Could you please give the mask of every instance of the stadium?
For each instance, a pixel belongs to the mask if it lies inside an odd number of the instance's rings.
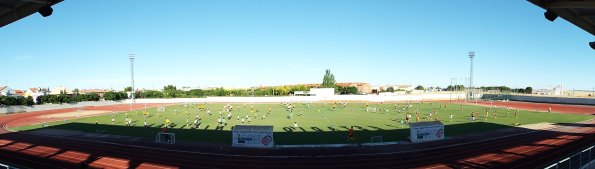
[[[321,83],[241,88],[191,88],[166,84],[162,89],[140,89],[134,85],[156,83],[142,78],[135,79],[134,61],[141,60],[130,53],[130,86],[121,91],[110,89],[69,90],[63,86],[53,89],[40,87],[25,91],[12,90],[5,86],[0,87],[0,168],[264,168],[595,168],[595,96],[586,91],[581,96],[574,96],[575,90],[563,90],[561,85],[549,89],[511,88],[504,86],[473,86],[473,60],[476,54],[472,50],[466,57],[471,59],[469,78],[452,78],[447,88],[400,85],[373,86],[362,82],[337,82],[328,68]],[[0,25],[5,26],[34,13],[39,13],[44,17],[52,16],[52,6],[70,2],[54,1],[18,1],[0,2]],[[594,25],[568,18],[592,19],[574,13],[593,9],[580,7],[594,3],[579,1],[552,3],[547,1],[529,0],[530,4],[546,10],[546,19],[561,17],[590,33],[595,32]],[[27,13],[16,18],[5,13]],[[97,78],[92,83],[98,83],[105,79]],[[468,68],[466,63],[456,66]],[[238,73],[237,77],[250,75]]]

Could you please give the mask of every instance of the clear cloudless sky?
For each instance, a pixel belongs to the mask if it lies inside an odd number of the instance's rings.
[[[0,85],[7,85],[14,89],[25,89],[29,87],[52,87],[63,85],[74,89],[111,88],[120,90],[130,84],[130,65],[127,54],[134,53],[137,58],[134,63],[136,86],[140,88],[161,88],[169,83],[179,86],[203,87],[208,86],[242,87],[304,83],[321,83],[325,68],[331,69],[338,82],[368,82],[375,86],[389,84],[406,84],[445,87],[451,83],[451,78],[465,78],[469,76],[469,51],[476,51],[474,78],[475,86],[506,85],[512,87],[525,87],[544,88],[562,83],[567,90],[572,88],[590,90],[595,86],[595,52],[588,46],[588,42],[595,40],[592,35],[560,18],[551,23],[543,17],[544,10],[526,1],[487,1],[465,0],[440,1],[394,0],[282,0],[181,0],[175,1],[117,0],[95,1],[67,0],[56,5],[52,16],[45,18],[36,13],[0,29],[0,60],[1,66]]]

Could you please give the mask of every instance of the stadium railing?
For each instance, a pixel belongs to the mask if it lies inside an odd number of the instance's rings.
[[[5,163],[0,162],[0,169],[18,169],[18,168]]]
[[[565,158],[561,159],[556,162],[545,167],[543,168],[546,169],[595,169],[595,145],[591,146],[577,152],[573,153]]]

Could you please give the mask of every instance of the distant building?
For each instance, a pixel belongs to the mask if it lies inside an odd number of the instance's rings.
[[[384,90],[385,92],[388,88],[392,87],[394,90],[395,91],[411,91],[415,90],[415,87],[412,85],[386,85],[384,86],[379,86],[380,90]]]
[[[0,96],[10,96],[12,91],[12,89],[7,86],[0,86]]]
[[[21,97],[25,95],[25,91],[21,90],[13,90],[12,96],[18,96],[16,97],[20,96],[21,96]]]
[[[533,90],[533,94],[544,95],[563,95],[563,90],[562,85],[557,85],[552,88],[542,89],[537,89]]]
[[[333,88],[311,88],[309,94],[312,96],[331,96],[335,94],[334,91],[336,90]]]
[[[89,94],[94,93],[98,95],[99,95],[100,99],[103,99],[105,93],[112,91],[113,90],[103,89],[84,89],[79,91],[79,94]]]
[[[334,90],[336,89],[332,88],[311,88],[310,91],[296,91],[294,92],[294,96],[331,96],[335,95]]]
[[[370,84],[369,83],[357,82],[349,82],[345,83],[336,83],[336,86],[345,87],[355,87],[357,88],[359,93],[365,94],[370,93],[372,92],[372,88]]]
[[[48,95],[49,93],[49,89],[43,88],[29,88],[29,89],[25,91],[24,97],[28,97],[30,96],[32,97],[34,102],[37,103],[37,98],[41,96]]]
[[[71,90],[68,88],[64,86],[59,86],[51,89],[49,94],[52,95],[58,95],[62,93],[60,92],[65,92],[65,94],[73,94],[72,90]]]

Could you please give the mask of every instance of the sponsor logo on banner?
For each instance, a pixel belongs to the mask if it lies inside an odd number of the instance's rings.
[[[440,129],[436,131],[436,137],[438,138],[442,138],[444,134],[444,130],[442,129]]]
[[[265,145],[269,145],[267,144],[271,143],[272,139],[273,138],[269,135],[266,136],[261,139],[261,144]]]

